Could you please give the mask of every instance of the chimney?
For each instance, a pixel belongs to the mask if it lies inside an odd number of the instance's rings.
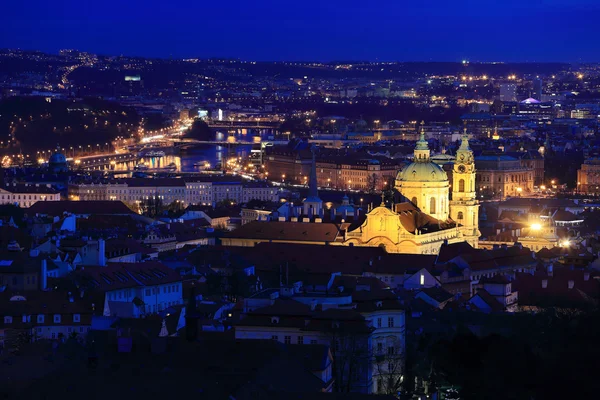
[[[548,281],[547,279],[543,279],[542,282],[542,288],[545,289],[547,288]]]
[[[106,266],[105,244],[105,241],[102,239],[98,239],[98,264],[101,266]]]
[[[568,287],[569,289],[573,289],[574,287],[574,282],[573,280],[569,280],[568,283]]]
[[[41,290],[46,290],[47,286],[47,263],[45,258],[41,262],[40,281],[40,286]]]
[[[591,274],[587,271],[585,271],[583,277],[584,281],[589,281],[590,275]]]

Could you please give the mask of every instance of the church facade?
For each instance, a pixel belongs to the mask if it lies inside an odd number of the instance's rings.
[[[475,192],[475,167],[473,154],[469,146],[467,136],[463,137],[454,167],[452,187],[450,186],[447,175],[439,166],[430,159],[430,151],[423,134],[415,147],[413,162],[402,169],[398,174],[395,185],[399,193],[410,201],[396,204],[390,209],[384,206],[376,207],[366,214],[364,222],[354,229],[350,227],[345,234],[344,245],[370,246],[381,246],[391,253],[437,254],[443,242],[453,243],[466,241],[474,247],[478,246],[479,231],[478,226],[478,203]],[[452,188],[452,199],[450,199],[450,188]]]
[[[276,221],[255,221],[225,235],[222,239],[223,245],[242,246],[252,246],[261,242],[305,243],[326,245],[383,247],[388,253],[438,254],[440,247],[445,243],[467,242],[477,248],[479,238],[478,219],[479,206],[475,192],[475,179],[476,173],[474,159],[466,135],[462,140],[454,166],[452,186],[445,171],[431,160],[428,144],[422,134],[414,149],[414,160],[398,173],[394,187],[406,201],[395,204],[389,209],[383,202],[379,207],[372,208],[365,214],[355,215],[352,221],[336,222],[334,218],[327,220],[323,204],[317,193],[314,160],[309,193],[303,204],[302,217],[280,218]]]

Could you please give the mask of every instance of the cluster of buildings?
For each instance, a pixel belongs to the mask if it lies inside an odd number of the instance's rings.
[[[212,205],[221,202],[246,203],[251,200],[278,202],[280,193],[276,187],[267,183],[255,182],[248,182],[228,176],[210,176],[212,177],[174,178],[157,178],[153,179],[139,178],[128,178],[76,183],[70,183],[68,190],[69,199],[82,201],[91,200],[117,200],[132,204],[144,202],[150,199],[160,199],[164,204],[181,203],[182,207],[189,205]]]

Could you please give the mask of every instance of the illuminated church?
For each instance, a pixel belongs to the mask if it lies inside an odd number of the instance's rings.
[[[453,182],[451,187],[446,172],[430,159],[430,150],[423,134],[415,146],[413,162],[403,168],[397,175],[395,186],[399,193],[409,201],[396,204],[390,209],[382,205],[369,211],[360,226],[348,228],[343,244],[362,246],[381,246],[391,253],[437,254],[443,242],[453,243],[465,241],[477,248],[479,235],[478,224],[478,204],[475,191],[475,167],[473,154],[469,146],[468,139],[465,135],[457,152],[453,173]],[[452,187],[452,200],[449,199],[450,189]]]
[[[443,243],[469,242],[473,247],[478,247],[478,205],[475,190],[475,166],[473,154],[469,146],[468,139],[465,135],[457,152],[453,172],[453,181],[451,186],[444,170],[431,160],[428,144],[422,134],[415,147],[413,162],[403,168],[397,175],[395,188],[406,201],[396,203],[390,209],[383,203],[361,215],[357,213],[352,220],[346,219],[348,206],[344,206],[344,215],[327,215],[316,188],[316,168],[313,161],[309,193],[301,209],[302,215],[279,216],[276,220],[251,222],[234,231],[227,234],[222,238],[223,245],[242,246],[253,246],[260,242],[382,247],[389,253],[437,254]],[[449,192],[452,187],[452,200]]]

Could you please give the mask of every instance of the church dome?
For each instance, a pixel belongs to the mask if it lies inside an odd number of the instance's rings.
[[[55,152],[49,159],[48,164],[48,168],[50,172],[55,173],[59,173],[68,171],[68,165],[67,160],[65,155],[60,152],[58,148]]]
[[[437,164],[433,162],[413,162],[402,169],[398,174],[396,180],[398,182],[447,182],[448,178],[446,172]]]
[[[61,153],[57,152],[50,157],[49,162],[50,165],[65,164],[67,163],[66,157]]]

